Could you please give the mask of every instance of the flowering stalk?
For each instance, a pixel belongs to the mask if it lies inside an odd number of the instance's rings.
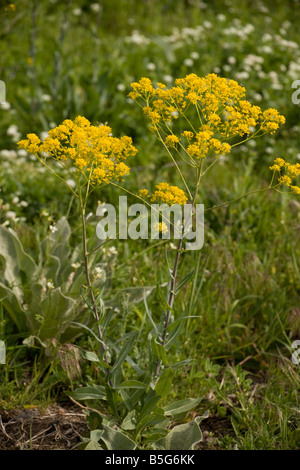
[[[101,351],[104,362],[108,366],[107,349],[103,340],[103,333],[100,323],[100,317],[89,271],[88,257],[94,250],[89,253],[87,249],[86,221],[85,214],[88,197],[91,191],[102,184],[108,184],[115,180],[119,180],[129,173],[130,169],[124,162],[129,156],[134,156],[138,151],[132,144],[132,138],[125,136],[120,138],[113,137],[111,128],[106,125],[93,126],[86,118],[79,116],[73,121],[68,119],[55,128],[50,130],[47,136],[42,142],[37,135],[32,133],[27,135],[27,139],[20,141],[17,145],[31,153],[35,154],[41,163],[70,189],[74,197],[78,198],[81,217],[83,257],[83,262],[87,286],[96,323],[98,335],[101,345]],[[64,171],[69,172],[70,164],[75,167],[77,174],[77,184],[78,194],[73,190],[63,177],[54,172],[48,164],[48,159],[53,159],[61,165]],[[85,180],[86,188],[85,197],[83,198],[83,186],[81,182],[82,176]],[[106,371],[109,376],[109,367]],[[112,386],[110,379],[108,383]]]
[[[232,148],[254,138],[258,138],[267,133],[274,134],[280,125],[284,124],[285,118],[276,109],[270,108],[263,111],[259,106],[253,105],[245,99],[246,89],[235,81],[220,77],[215,74],[209,74],[205,77],[199,77],[195,74],[189,74],[184,79],[175,79],[175,86],[169,88],[163,83],[158,83],[154,86],[150,79],[145,77],[131,84],[133,90],[129,95],[142,109],[151,122],[151,130],[162,144],[172,160],[192,203],[192,214],[195,210],[195,203],[201,178],[216,164],[220,156],[229,155]],[[258,191],[275,188],[280,184],[285,184],[290,187],[293,192],[300,195],[300,189],[292,183],[293,178],[300,173],[300,165],[290,165],[282,159],[277,159],[271,169],[274,173],[269,187]],[[165,346],[169,326],[174,302],[177,273],[184,235],[182,234],[178,244],[171,276],[167,310],[160,345]],[[161,201],[170,205],[175,202],[171,199],[175,190],[165,183],[160,183],[160,187],[154,194],[158,193]],[[195,191],[192,198],[187,182],[190,176],[190,167],[195,168],[196,174],[196,182]],[[189,173],[185,176],[184,171],[180,168],[173,153],[188,165]],[[154,376],[156,384],[160,371],[162,362],[159,360],[156,365]],[[206,210],[211,210],[241,199],[244,195]],[[275,173],[279,174],[278,183],[272,186]],[[140,194],[148,197],[148,190],[141,190]],[[185,204],[182,194],[179,203]],[[177,194],[184,191],[177,188]],[[169,194],[165,194],[161,189],[165,190]],[[251,195],[254,191],[246,194]]]
[[[80,182],[80,175],[78,175],[78,187],[79,205],[81,217],[82,235],[83,259],[86,280],[91,300],[94,315],[96,320],[98,335],[101,344],[101,348],[104,361],[108,366],[108,362],[106,354],[106,348],[105,344],[103,340],[103,334],[102,329],[100,323],[100,319],[98,311],[97,304],[91,282],[88,264],[88,252],[87,248],[86,225],[85,216],[86,208],[86,204],[90,185],[90,181],[88,181],[85,199],[83,202],[82,195],[82,190]],[[108,374],[109,374],[109,369],[106,369]]]
[[[170,277],[170,290],[168,300],[168,309],[166,313],[165,321],[162,335],[161,344],[164,348],[166,342],[167,332],[169,325],[175,297],[175,291],[177,276],[180,255],[182,251],[184,234],[184,228],[183,226],[181,235],[179,239],[176,251],[174,263],[172,273]],[[194,194],[192,202],[192,215],[195,210],[195,204],[202,175],[202,163],[198,169],[197,167],[196,185]],[[162,361],[158,359],[154,375],[155,384],[157,382],[162,362]],[[185,225],[189,222],[185,221],[184,223]]]

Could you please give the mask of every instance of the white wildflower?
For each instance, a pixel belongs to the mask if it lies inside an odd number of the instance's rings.
[[[117,90],[122,92],[125,91],[126,87],[123,83],[119,83],[117,86]]]
[[[50,232],[53,233],[57,232],[57,230],[58,230],[56,226],[51,224],[49,227]]]
[[[156,69],[156,65],[154,63],[150,62],[149,62],[146,67],[149,71],[154,71]]]
[[[194,65],[194,61],[190,58],[186,58],[183,63],[185,63],[183,64],[187,67],[192,67]]]

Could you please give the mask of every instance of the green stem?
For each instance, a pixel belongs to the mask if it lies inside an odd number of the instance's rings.
[[[66,182],[63,178],[53,171],[38,155],[36,155],[38,159],[53,175],[59,179],[65,184],[75,197],[79,197],[78,196],[73,190]]]
[[[100,340],[102,353],[104,361],[108,366],[108,362],[106,354],[106,347],[103,340],[103,334],[102,329],[100,323],[100,319],[98,311],[97,304],[93,290],[90,277],[88,263],[87,239],[86,234],[86,223],[85,219],[86,199],[84,204],[82,198],[82,193],[81,195],[82,190],[80,184],[80,176],[78,176],[78,184],[79,202],[81,215],[82,227],[82,242],[84,263],[84,267],[87,284],[90,296],[94,314],[97,324],[98,336]],[[109,373],[109,369],[106,369],[108,375]]]
[[[158,137],[160,141],[161,141],[165,148],[171,158],[177,169],[184,184],[190,198],[191,200],[192,198],[192,196],[188,186],[184,177],[175,159],[163,140],[159,131],[157,130]]]
[[[179,261],[183,243],[184,231],[183,227],[181,236],[178,242],[174,263],[172,272],[171,277],[170,288],[168,302],[168,306],[161,340],[161,344],[164,348],[166,341],[167,331],[170,321],[171,314],[173,307],[175,296],[175,289],[177,277]],[[196,183],[195,192],[192,201],[192,210],[193,212],[201,178],[201,173],[203,161],[202,161],[200,166],[197,170],[196,177]],[[156,366],[154,374],[154,381],[156,385],[158,378],[162,363],[162,361],[158,359]]]

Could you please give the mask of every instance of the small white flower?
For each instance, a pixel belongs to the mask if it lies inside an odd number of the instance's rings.
[[[118,253],[118,252],[115,246],[112,246],[108,248],[107,251],[107,255],[110,256],[117,255]]]
[[[73,8],[72,14],[73,12],[74,16],[79,16],[83,13],[82,12],[81,8],[75,8],[74,10]]]
[[[42,141],[43,140],[49,136],[48,133],[49,132],[43,131],[40,133],[40,137]]]
[[[265,45],[261,48],[262,52],[264,52],[266,54],[271,54],[273,51],[272,47],[268,46],[269,45]]]
[[[208,29],[210,29],[212,27],[212,23],[208,21],[204,21],[203,24],[204,27]]]
[[[74,180],[70,178],[71,179],[67,179],[66,182],[70,188],[71,187],[73,190],[76,186],[76,184],[75,180]]]
[[[16,135],[17,133],[18,135],[18,127],[15,125],[13,124],[9,126],[7,130],[7,135],[12,136]]]
[[[125,91],[126,87],[123,83],[119,83],[117,86],[117,90],[122,92]]]
[[[24,149],[19,149],[17,152],[18,156],[22,157],[26,157],[28,156],[28,152]]]
[[[81,264],[78,262],[74,263],[72,263],[71,266],[74,270],[77,270],[80,266]]]
[[[13,204],[18,204],[19,200],[19,196],[18,198],[17,196],[13,198],[12,201]]]
[[[50,102],[52,99],[52,97],[48,94],[43,94],[41,98],[42,98],[42,101],[46,102]]]
[[[52,281],[48,281],[46,285],[49,290],[50,290],[54,289],[54,285]]]
[[[10,154],[10,151],[6,149],[4,149],[0,151],[0,156],[5,158],[9,158]]]
[[[171,83],[173,81],[173,77],[170,75],[164,75],[163,78],[164,81],[168,83]]]
[[[242,80],[248,79],[249,77],[249,73],[245,71],[241,72],[239,72],[235,74],[237,80],[241,81]]]
[[[190,54],[191,59],[195,60],[199,59],[200,56],[198,52],[194,51]]]
[[[228,63],[232,65],[236,64],[236,58],[232,56],[231,56],[229,57],[228,58]]]
[[[102,278],[105,273],[105,271],[100,267],[95,267],[95,279],[99,279]]]
[[[27,201],[22,200],[19,205],[21,205],[19,206],[26,208],[24,207],[28,207],[28,205],[29,205]]]
[[[194,65],[194,61],[190,58],[188,58],[183,61],[185,62],[183,62],[186,67],[192,67]]]
[[[102,5],[99,3],[95,3],[91,4],[90,8],[95,12],[98,12],[102,10]]]
[[[16,219],[16,212],[12,211],[7,211],[6,214],[7,219]]]
[[[258,93],[255,93],[254,98],[256,101],[261,101],[262,99],[262,95]]]
[[[5,110],[9,110],[11,107],[10,103],[8,102],[2,102],[4,103],[0,103],[0,105],[1,109]]]
[[[156,69],[156,65],[153,63],[151,62],[147,64],[146,68],[150,71],[154,71]]]

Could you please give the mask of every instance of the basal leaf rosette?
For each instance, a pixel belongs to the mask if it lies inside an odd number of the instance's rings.
[[[70,163],[77,168],[79,172],[84,174],[94,184],[108,183],[111,181],[120,179],[124,176],[129,174],[130,170],[128,166],[124,163],[128,157],[133,156],[137,153],[137,149],[133,146],[131,137],[125,136],[118,138],[112,136],[112,129],[106,125],[93,126],[85,117],[79,116],[72,120],[67,119],[61,124],[48,132],[48,136],[42,142],[37,135],[32,133],[27,135],[27,139],[19,141],[18,146],[37,156],[43,163],[50,157],[60,162],[63,167],[68,167]]]

